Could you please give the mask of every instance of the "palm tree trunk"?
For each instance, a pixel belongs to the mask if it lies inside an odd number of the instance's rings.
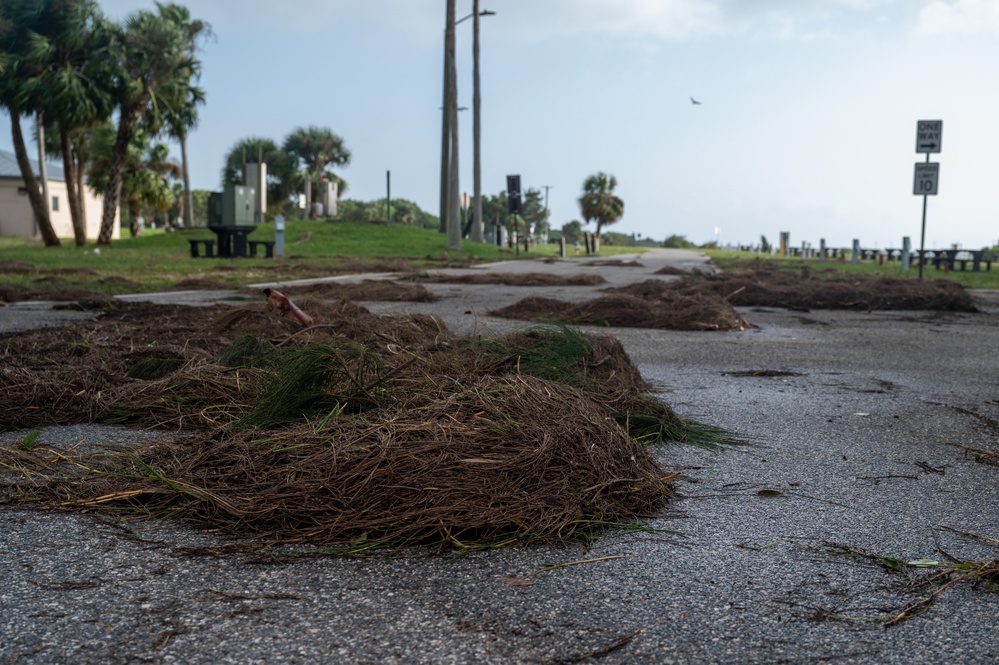
[[[181,149],[183,181],[184,187],[183,220],[183,226],[189,228],[194,227],[193,218],[193,200],[190,185],[189,171],[186,141],[186,130],[180,134],[179,141]]]
[[[60,142],[63,159],[65,181],[67,189],[67,195],[74,234],[75,245],[80,248],[86,244],[86,232],[85,221],[82,216],[81,211],[80,197],[77,188],[77,182],[76,165],[74,161],[69,131],[60,128]]]
[[[306,171],[305,189],[306,201],[306,219],[315,219],[314,204],[312,185],[312,176]]]
[[[139,221],[139,215],[136,208],[129,206],[129,228],[130,236],[134,238],[140,235],[141,229]]]
[[[50,226],[51,226],[50,204],[51,200],[49,194],[47,171],[47,158],[45,150],[45,133],[43,111],[36,111],[36,124],[39,176],[42,198]]]
[[[86,236],[87,228],[87,214],[85,202],[85,192],[84,188],[85,184],[84,173],[85,167],[84,160],[78,150],[74,147],[73,152],[73,156],[76,172],[76,191],[81,223],[84,230],[84,236]]]
[[[43,242],[47,246],[60,246],[60,242],[53,229],[48,212],[48,208],[40,190],[38,181],[35,177],[27,155],[23,133],[20,123],[20,111],[14,107],[9,109],[16,158],[22,174],[28,195]]]
[[[97,245],[110,245],[114,223],[120,200],[123,180],[123,170],[129,144],[134,126],[142,112],[143,107],[139,106],[130,110],[127,114],[123,111],[120,121],[115,143],[112,150],[112,156],[107,183],[104,194],[103,211],[100,230],[97,241]]]

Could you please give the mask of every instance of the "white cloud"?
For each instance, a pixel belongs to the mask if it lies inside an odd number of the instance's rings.
[[[916,3],[911,0],[544,0],[481,0],[481,8],[498,12],[490,21],[489,31],[515,40],[536,41],[575,35],[677,41],[735,34],[754,34],[785,39],[806,39],[834,37],[890,17],[895,21],[903,15],[915,16]],[[436,42],[444,25],[444,1],[436,0],[245,0],[237,4],[228,0],[200,0],[188,3],[194,16],[211,23],[219,34],[242,28],[256,28],[309,36],[320,35],[357,22],[395,27],[417,41]],[[925,32],[955,32],[989,25],[999,29],[999,0],[930,0],[920,15],[920,29]],[[101,0],[101,7],[115,19],[139,9],[156,10],[151,0]],[[458,0],[458,17],[471,12],[471,0]]]
[[[725,20],[729,32],[740,32],[794,40],[833,39],[868,28],[873,24],[885,21],[900,5],[901,0],[716,0],[724,8]]]
[[[955,35],[999,32],[999,0],[934,0],[921,10],[916,31],[921,35]]]
[[[717,0],[521,0],[481,0],[480,8],[497,12],[497,17],[490,20],[490,30],[518,40],[537,41],[566,35],[601,35],[680,40],[716,33],[723,29],[726,20]],[[229,0],[200,0],[189,3],[193,16],[209,22],[220,32],[239,27],[263,27],[312,35],[358,21],[400,28],[417,40],[438,38],[445,22],[445,3],[441,0],[320,0],[244,0],[237,4]],[[156,10],[151,0],[101,0],[102,9],[111,17],[119,19],[139,9]],[[471,13],[471,0],[458,0],[457,14],[459,18]]]
[[[238,3],[227,0],[200,0],[189,2],[176,0],[189,7],[193,16],[219,26],[258,27],[297,31],[304,34],[313,34],[334,28],[340,23],[361,20],[412,27],[414,32],[432,26],[443,26],[445,10],[443,2],[428,0],[331,0],[243,0]],[[153,0],[101,0],[100,4],[104,12],[113,18],[120,19],[133,12],[141,9],[155,11]]]
[[[598,33],[679,40],[706,35],[717,31],[721,28],[723,15],[716,3],[709,0],[560,0],[553,2],[531,4],[529,11],[531,22],[537,27],[539,34]]]

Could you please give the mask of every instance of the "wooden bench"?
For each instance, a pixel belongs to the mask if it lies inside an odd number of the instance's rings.
[[[205,248],[205,257],[210,258],[214,258],[214,246],[216,241],[212,239],[189,239],[191,255],[194,259],[199,257],[199,252],[198,248],[199,244],[203,244]]]
[[[248,240],[249,252],[249,257],[256,257],[257,255],[258,247],[263,246],[265,253],[265,258],[273,258],[273,253],[275,242],[273,241],[264,241]]]

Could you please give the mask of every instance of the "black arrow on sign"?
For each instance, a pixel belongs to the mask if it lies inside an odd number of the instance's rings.
[[[933,149],[937,147],[937,143],[933,143],[925,144],[927,143],[922,143],[918,146],[921,148],[928,148]]]

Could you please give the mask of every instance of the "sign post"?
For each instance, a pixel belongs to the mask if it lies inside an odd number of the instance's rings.
[[[519,244],[520,240],[519,233],[519,226],[517,221],[517,217],[522,211],[521,188],[520,175],[507,175],[507,191],[508,213],[514,216],[514,233],[517,237],[514,243],[515,247],[515,252],[519,257]]]
[[[281,215],[275,216],[275,237],[274,254],[278,256],[284,256],[285,248],[285,217]]]
[[[914,194],[927,196],[937,194],[939,174],[939,163],[915,163]]]
[[[917,124],[916,153],[926,153],[926,163],[915,163],[913,195],[923,195],[923,204],[921,234],[919,269],[919,280],[923,275],[923,266],[925,259],[925,238],[927,199],[929,195],[938,195],[939,169],[940,163],[930,163],[930,153],[940,153],[942,149],[942,136],[943,120],[919,120]]]
[[[922,120],[917,122],[917,130],[916,153],[935,153],[940,153],[942,148],[942,132],[943,120]]]

